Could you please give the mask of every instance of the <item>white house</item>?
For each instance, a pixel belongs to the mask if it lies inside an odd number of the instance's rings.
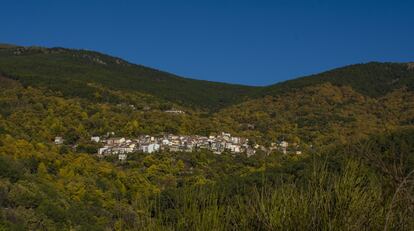
[[[240,138],[238,137],[231,137],[231,142],[235,144],[239,144],[240,142]]]
[[[121,146],[113,147],[111,150],[112,154],[132,153],[134,150],[134,145],[131,145],[127,146]]]
[[[232,145],[231,150],[231,152],[238,153],[242,152],[241,151],[241,149],[240,145]]]
[[[282,143],[281,141],[279,145],[281,148],[281,150],[283,154],[287,154],[288,142],[284,141],[282,141]]]
[[[118,158],[120,161],[125,161],[127,158],[127,154],[120,154],[119,153]]]
[[[279,145],[281,146],[279,147],[286,148],[288,147],[288,142],[284,141],[281,141]]]
[[[106,147],[102,147],[104,148],[99,148],[98,151],[98,155],[102,155],[110,148]]]
[[[59,145],[62,144],[63,144],[64,140],[62,137],[55,137],[55,141],[54,139],[55,144]]]
[[[151,153],[159,151],[160,147],[160,145],[159,144],[151,143],[153,144],[142,145],[141,147],[143,152],[146,153]]]
[[[183,114],[186,112],[179,110],[167,110],[164,112],[168,113],[177,114]]]
[[[100,137],[98,136],[93,136],[92,138],[91,136],[91,141],[98,143],[100,141]]]

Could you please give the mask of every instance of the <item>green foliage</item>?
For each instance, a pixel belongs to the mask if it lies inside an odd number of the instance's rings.
[[[414,226],[412,208],[402,201],[409,200],[412,195],[398,193],[398,200],[392,200],[400,186],[387,179],[394,178],[393,173],[377,168],[394,169],[401,175],[414,170],[412,159],[414,129],[406,129],[401,131],[338,147],[300,158],[285,156],[256,156],[248,158],[243,156],[217,155],[207,152],[195,153],[162,153],[153,155],[135,154],[125,163],[109,162],[96,159],[90,155],[70,153],[61,156],[58,149],[29,143],[23,144],[17,139],[2,137],[6,142],[0,149],[1,161],[14,159],[20,173],[18,177],[3,171],[0,180],[0,203],[2,207],[0,217],[4,227],[14,229],[39,229],[66,230],[75,229],[100,230],[104,229],[141,230],[317,230],[325,229],[344,230],[378,230],[387,227],[392,230],[410,230]],[[35,172],[26,164],[27,156],[9,153],[13,147],[24,145],[39,163]],[[361,155],[357,150],[370,153],[380,158],[372,160],[369,155]]]
[[[349,87],[338,87],[328,83],[310,87],[273,97],[269,96],[264,98],[247,101],[241,104],[224,109],[214,115],[214,122],[225,130],[244,136],[263,144],[284,140],[296,143],[307,144],[312,144],[317,146],[339,144],[357,140],[371,134],[380,133],[406,125],[414,116],[414,93],[406,89],[399,89],[376,99],[362,95]],[[247,125],[254,126],[254,129],[250,129]]]
[[[9,157],[5,156],[0,156],[0,176],[5,178],[9,178],[12,182],[16,182],[21,176],[21,172],[20,171],[22,167],[23,166],[19,166],[19,162],[17,162],[13,160]]]
[[[414,230],[414,209],[412,205],[414,172],[414,114],[413,71],[404,64],[372,63],[347,67],[265,88],[256,88],[184,79],[162,72],[131,64],[119,59],[88,51],[0,46],[0,200],[0,230],[385,230]],[[209,135],[223,131],[249,138],[251,144],[267,145],[283,140],[298,144],[303,155],[289,155],[260,151],[252,157],[227,153],[216,155],[208,151],[146,154],[138,153],[129,154],[127,161],[118,161],[116,155],[99,160],[94,154],[101,145],[90,141],[90,136],[101,135],[114,131],[117,136],[135,137],[142,134],[160,134],[164,133]],[[163,112],[170,109],[181,109],[187,112],[179,115]],[[52,142],[57,135],[65,139],[64,145],[56,145]]]
[[[62,97],[59,92],[22,86],[18,82],[6,79],[9,84],[3,84],[0,80],[0,116],[0,133],[9,134],[23,139],[50,142],[57,136],[64,137],[66,145],[81,144],[80,151],[92,152],[93,147],[88,143],[92,135],[103,135],[110,131],[114,131],[117,135],[134,136],[142,134],[159,134],[165,132],[187,134],[208,134],[212,129],[207,117],[202,119],[199,113],[191,111],[182,115],[175,115],[158,110],[154,105],[150,104],[154,109],[147,111],[132,108],[126,104],[95,103],[83,99]],[[135,104],[147,105],[146,101],[136,96]],[[118,93],[122,98],[129,98],[129,94]]]
[[[406,63],[387,63],[369,62],[371,63],[352,65],[328,71],[323,73],[295,79],[284,82],[279,84],[271,85],[261,92],[261,95],[279,95],[283,93],[291,92],[293,90],[299,90],[305,87],[318,85],[326,83],[330,83],[336,86],[346,86],[351,87],[361,94],[373,97],[379,97],[400,88],[407,87],[411,90],[414,90],[414,72]]]
[[[49,88],[61,92],[66,96],[79,97],[102,102],[120,102],[118,96],[102,92],[95,86],[100,85],[116,90],[131,92],[139,92],[153,95],[161,99],[194,107],[215,109],[241,101],[243,95],[247,95],[256,90],[255,88],[244,86],[189,79],[180,77],[164,72],[138,65],[134,65],[120,59],[89,51],[54,48],[50,49],[42,48],[13,48],[0,50],[0,73],[17,79],[25,85]],[[162,108],[166,107],[164,102]]]

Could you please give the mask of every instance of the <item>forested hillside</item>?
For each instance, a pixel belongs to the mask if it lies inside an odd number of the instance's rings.
[[[26,48],[9,45],[0,46],[0,230],[414,230],[414,210],[413,201],[414,187],[414,113],[413,64],[373,63],[350,66],[266,87],[250,87],[185,79],[163,72],[132,64],[119,59],[93,52],[53,48]],[[101,144],[90,141],[92,136],[102,136],[113,131],[117,136],[131,138],[141,135],[175,134],[209,136],[223,131],[249,139],[250,145],[259,147],[255,155],[248,157],[246,153],[237,154],[225,152],[219,155],[206,150],[191,152],[130,153],[125,161],[118,160],[117,156],[98,157],[96,153]],[[271,146],[282,141],[297,145],[303,152],[284,154]],[[53,141],[56,136],[64,137],[64,144],[56,145]],[[186,113],[166,113],[170,109],[180,109]]]
[[[414,90],[414,71],[412,63],[385,63],[371,62],[371,63],[352,65],[328,71],[323,73],[295,79],[269,86],[260,92],[263,95],[276,95],[305,87],[323,84],[324,83],[330,83],[336,86],[349,86],[359,93],[367,96],[376,97],[380,97],[394,90],[406,87],[410,90]]]
[[[372,97],[380,97],[394,90],[404,87],[414,90],[414,69],[412,64],[394,63],[372,63],[353,65],[336,69],[319,74],[292,80],[265,87],[253,87],[189,79],[180,77],[169,73],[130,63],[118,58],[91,51],[59,48],[25,47],[4,44],[0,46],[0,72],[4,75],[18,80],[25,85],[44,87],[60,92],[69,97],[79,97],[98,102],[120,102],[116,97],[102,96],[95,86],[101,86],[115,90],[126,92],[138,92],[151,95],[157,98],[189,107],[200,109],[205,111],[216,110],[242,102],[249,99],[258,98],[271,95],[275,96],[306,87],[329,83],[335,86],[348,86],[361,94]]]
[[[119,135],[131,137],[146,134],[174,133],[175,134],[208,134],[213,131],[212,125],[198,113],[190,110],[186,114],[178,115],[164,113],[165,104],[160,100],[153,97],[139,93],[128,93],[97,87],[101,94],[110,97],[115,97],[124,103],[98,103],[79,97],[70,98],[66,97],[59,92],[43,88],[25,87],[17,81],[0,76],[0,133],[9,134],[19,138],[40,142],[51,142],[55,136],[64,136],[69,144],[74,144],[79,141],[89,141],[92,135],[102,135],[110,131]],[[133,102],[135,106],[131,107],[128,102]]]
[[[97,102],[108,101],[115,101],[119,99],[112,97],[104,97],[96,93],[95,85],[101,85],[115,90],[139,92],[152,95],[159,98],[184,105],[206,110],[220,108],[243,100],[244,96],[249,95],[258,89],[252,87],[205,81],[184,78],[168,73],[142,66],[129,63],[121,59],[112,57],[95,52],[80,50],[72,50],[61,48],[21,47],[6,47],[0,50],[0,72],[4,75],[17,79],[25,85],[49,88],[61,92],[65,95],[71,97],[76,96]]]
[[[343,143],[369,135],[392,130],[402,126],[414,125],[414,92],[405,87],[394,90],[382,96],[374,97],[366,96],[347,86],[335,86],[330,83],[312,86],[294,90],[275,96],[267,96],[263,98],[247,101],[241,104],[224,109],[213,116],[224,128],[255,139],[260,142],[275,142],[279,140],[288,140],[292,142],[319,145],[328,145],[334,143]],[[248,125],[255,128],[250,130]]]

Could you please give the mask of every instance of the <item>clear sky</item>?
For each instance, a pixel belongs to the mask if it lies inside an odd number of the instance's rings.
[[[372,61],[392,61],[399,62],[414,61],[414,1],[410,0],[329,0],[282,0],[278,1],[242,0],[231,1],[227,0],[155,0],[141,1],[115,0],[111,1],[99,0],[1,0],[0,29],[0,42],[26,45],[57,46],[95,50],[123,58],[131,62],[148,66],[192,78],[253,85],[265,85],[350,64]]]

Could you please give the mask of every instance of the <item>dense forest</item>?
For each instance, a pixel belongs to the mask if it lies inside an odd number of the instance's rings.
[[[354,65],[266,87],[250,87],[187,79],[127,62],[123,60],[94,52],[55,48],[23,47],[0,45],[0,230],[414,230],[414,71],[411,64],[373,63]],[[271,143],[283,140],[301,145],[303,151],[302,155],[284,154],[277,151],[259,151],[253,156],[223,152],[220,156],[207,151],[170,153],[165,151],[153,154],[133,153],[123,162],[115,157],[98,158],[95,154],[99,145],[90,141],[91,136],[115,132],[117,136],[134,137],[144,134],[156,135],[165,133],[208,136],[223,131],[249,138],[251,143],[268,147]],[[65,137],[65,144],[55,145],[52,140],[57,136]],[[184,110],[183,114],[164,113],[170,109]]]
[[[189,106],[205,109],[215,109],[242,101],[244,96],[250,95],[258,89],[252,87],[189,79],[146,67],[129,63],[121,59],[112,57],[95,52],[80,50],[72,50],[61,48],[48,49],[39,47],[21,47],[6,49],[0,48],[0,60],[1,72],[20,81],[25,85],[44,87],[59,91],[66,96],[73,97],[79,97],[99,102],[106,101],[115,101],[119,99],[112,97],[96,96],[95,85],[102,85],[116,90],[141,92],[146,94],[150,94],[159,98]]]

